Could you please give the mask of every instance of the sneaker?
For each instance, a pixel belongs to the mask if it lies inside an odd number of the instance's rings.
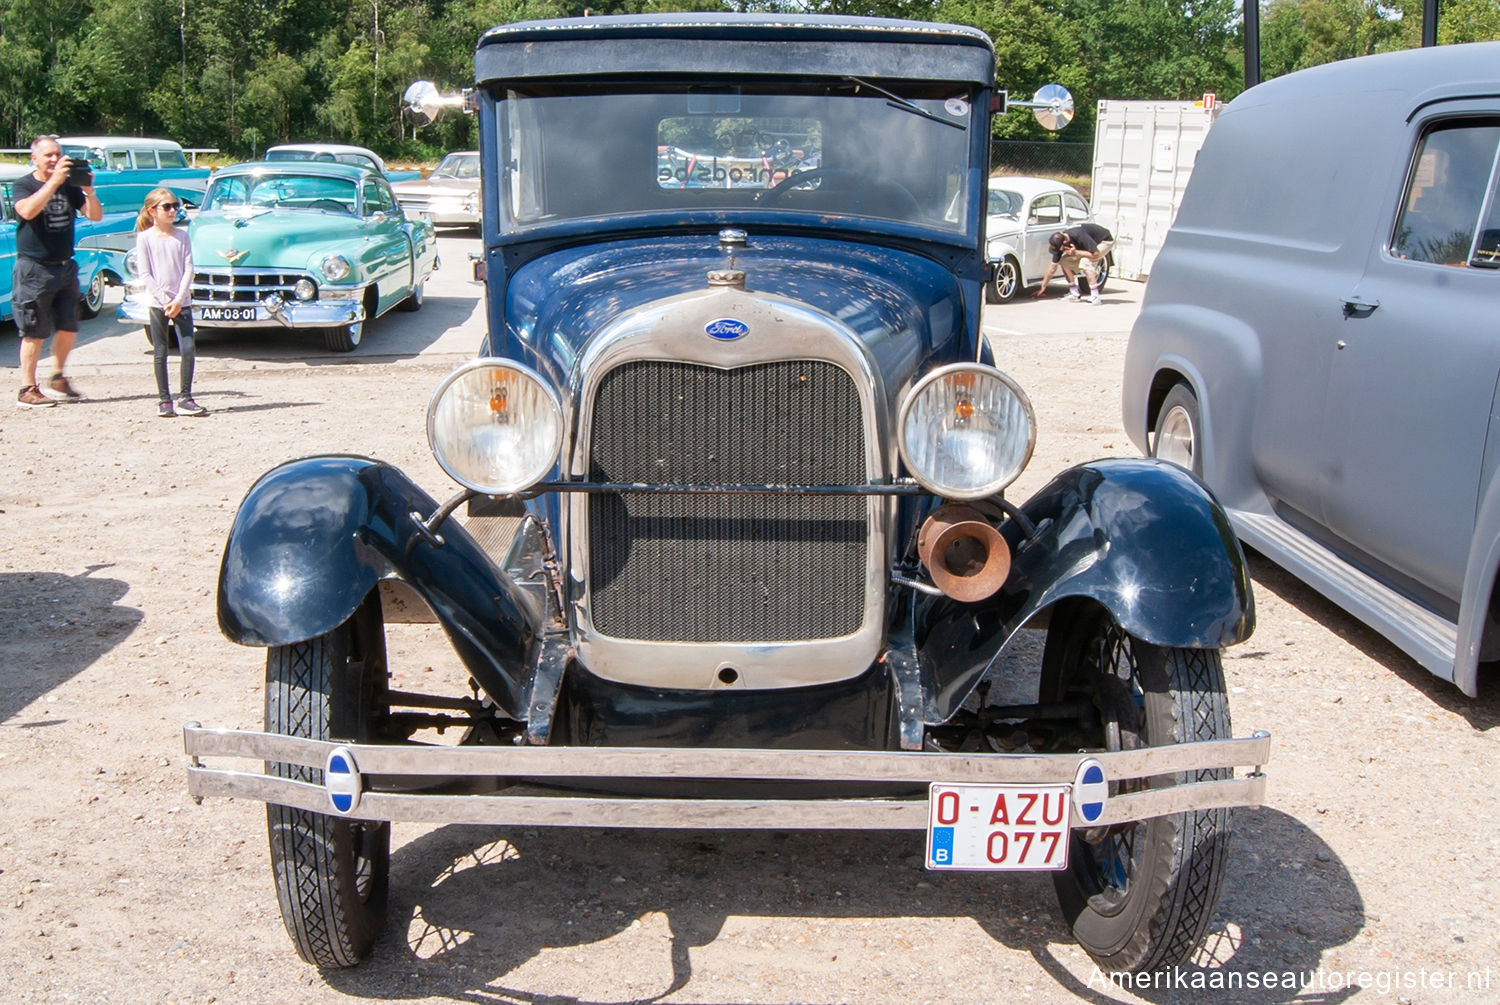
[[[178,400],[176,408],[178,414],[189,416],[202,416],[208,414],[208,410],[199,405],[191,397],[186,397]]]
[[[1065,300],[1069,302],[1077,302],[1081,299],[1079,294],[1075,291],[1067,294]]]
[[[158,417],[167,418],[176,417],[176,412],[171,401],[160,401],[158,408]]]
[[[68,378],[59,373],[53,375],[47,386],[40,388],[41,393],[56,401],[75,401],[80,400],[82,396],[73,387]]]
[[[21,389],[18,395],[17,402],[18,407],[27,408],[43,408],[52,407],[57,403],[50,398],[41,393],[37,385],[31,385]]]
[[[1089,303],[1094,305],[1098,305],[1102,302],[1100,297],[1097,293],[1089,296]]]

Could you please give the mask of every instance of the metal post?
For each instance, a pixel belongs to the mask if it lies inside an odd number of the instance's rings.
[[[1244,75],[1246,90],[1261,82],[1261,68],[1259,26],[1259,0],[1244,0],[1243,11],[1245,46],[1245,66]],[[1435,2],[1435,0],[1426,0],[1426,2]]]

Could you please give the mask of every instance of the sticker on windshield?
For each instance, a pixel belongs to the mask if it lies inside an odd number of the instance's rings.
[[[970,105],[968,101],[960,97],[951,97],[945,101],[944,107],[947,112],[952,115],[958,117],[968,116]]]

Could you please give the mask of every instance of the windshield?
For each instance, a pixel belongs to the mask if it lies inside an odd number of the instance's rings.
[[[852,215],[959,231],[967,214],[951,210],[971,205],[964,187],[969,176],[971,104],[962,84],[910,84],[898,92],[857,81],[793,83],[780,81],[708,88],[683,85],[634,90],[560,86],[534,92],[508,91],[502,95],[499,163],[506,165],[504,227],[513,230],[556,221],[649,212],[760,210],[793,213]]]
[[[1001,215],[1015,217],[1020,213],[1024,200],[1019,193],[1007,190],[997,189],[990,189],[988,194],[989,200],[987,211],[988,215]]]
[[[358,193],[354,181],[342,178],[278,173],[271,175],[248,174],[217,177],[209,184],[202,210],[221,210],[239,208],[282,208],[353,214],[358,210]]]
[[[479,155],[475,154],[448,154],[429,177],[436,178],[479,179],[480,170]]]

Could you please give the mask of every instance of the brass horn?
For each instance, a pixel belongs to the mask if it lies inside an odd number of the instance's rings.
[[[923,523],[918,536],[918,555],[934,583],[945,595],[962,602],[970,603],[986,599],[998,590],[1009,574],[1011,561],[1008,543],[981,513],[969,506],[949,504],[938,508]]]

